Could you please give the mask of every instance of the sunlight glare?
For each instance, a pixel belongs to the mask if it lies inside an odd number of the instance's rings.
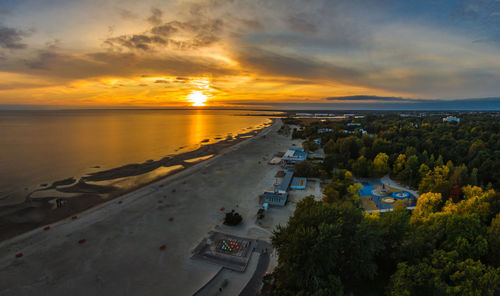
[[[192,103],[192,106],[205,106],[205,102],[207,101],[207,96],[201,91],[191,91],[191,94],[189,94],[186,99]]]

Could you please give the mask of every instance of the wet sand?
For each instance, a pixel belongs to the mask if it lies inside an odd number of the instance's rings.
[[[137,164],[130,164],[115,168],[91,173],[79,179],[72,177],[57,181],[50,184],[40,184],[41,188],[28,194],[24,203],[10,206],[0,207],[0,241],[10,238],[43,225],[49,224],[91,208],[98,204],[111,200],[149,184],[174,173],[179,173],[179,168],[167,174],[159,174],[153,177],[143,178],[135,182],[130,182],[129,186],[123,187],[113,186],[113,181],[118,179],[131,178],[152,173],[162,168],[173,168],[181,166],[186,169],[210,157],[218,154],[222,151],[245,140],[257,134],[262,130],[252,130],[252,131],[210,144],[202,144],[198,149],[174,155],[169,155],[159,160],[151,160]],[[58,202],[61,206],[57,207]]]
[[[96,206],[78,215],[77,219],[65,219],[52,225],[49,230],[37,229],[0,243],[0,295],[191,295],[220,270],[220,266],[202,261],[190,259],[192,250],[211,229],[259,239],[269,239],[272,226],[262,227],[256,224],[256,214],[259,207],[258,195],[273,185],[277,167],[268,165],[267,161],[278,151],[284,151],[292,143],[289,139],[276,133],[281,124],[276,124],[254,137],[226,148],[217,155],[203,162],[194,165],[178,173],[111,201]],[[244,217],[244,223],[236,227],[229,227],[222,224],[224,213],[221,208],[237,210]],[[279,220],[283,222],[294,209],[287,206]],[[20,258],[14,258],[19,251],[24,255]],[[167,245],[163,251],[158,248],[163,245]]]

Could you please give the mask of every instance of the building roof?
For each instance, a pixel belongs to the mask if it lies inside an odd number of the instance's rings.
[[[291,187],[305,187],[307,183],[307,178],[298,177],[294,177],[292,183],[291,182]]]
[[[293,171],[287,171],[281,183],[277,189],[278,191],[282,192],[286,192],[288,189],[292,181],[294,173]]]
[[[300,147],[292,147],[288,149],[282,159],[286,161],[288,160],[291,161],[299,161],[307,159],[307,153]]]

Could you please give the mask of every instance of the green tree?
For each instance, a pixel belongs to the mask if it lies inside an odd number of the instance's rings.
[[[488,260],[490,264],[496,267],[500,267],[500,213],[491,221],[491,225],[488,228],[487,233],[488,245],[489,247]]]
[[[381,152],[376,155],[373,161],[374,169],[377,176],[382,176],[386,174],[389,170],[389,165],[388,160],[389,162],[389,156],[385,153]]]
[[[393,174],[397,176],[404,168],[406,161],[406,155],[404,154],[399,154],[396,161],[395,161],[393,169]]]
[[[353,164],[352,166],[352,170],[355,175],[361,177],[369,177],[372,175],[373,169],[373,164],[370,160],[365,158],[364,156],[360,156]]]
[[[299,177],[303,177],[314,178],[320,177],[321,169],[320,165],[314,163],[308,160],[304,160],[304,161],[299,162],[294,165],[295,171],[295,175]]]
[[[423,259],[420,263],[413,265],[404,262],[399,264],[397,271],[391,278],[391,282],[390,295],[398,296],[403,295],[487,295],[493,296],[500,292],[500,270],[494,268],[483,264],[478,260],[476,261],[471,259],[461,260],[456,252],[447,252],[438,250],[433,253],[431,257]]]
[[[286,226],[278,226],[272,237],[272,242],[279,254],[278,265],[273,273],[275,281],[274,295],[340,295],[343,289],[347,291],[352,291],[366,280],[373,279],[377,271],[377,267],[374,261],[374,255],[383,248],[375,225],[364,219],[360,209],[350,204],[336,205],[315,201],[313,197],[307,197],[297,203],[296,210]]]
[[[421,181],[419,185],[419,192],[424,193],[429,192],[440,193],[447,197],[451,188],[451,185],[448,178],[450,170],[447,166],[436,166],[433,170],[428,172],[424,178]]]

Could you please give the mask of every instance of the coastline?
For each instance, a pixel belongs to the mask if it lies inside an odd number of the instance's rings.
[[[191,259],[191,251],[209,231],[214,230],[268,241],[272,230],[278,224],[284,224],[293,212],[298,196],[291,196],[290,205],[284,208],[272,209],[263,221],[258,222],[255,215],[260,206],[257,197],[263,191],[273,186],[277,167],[266,163],[276,152],[283,151],[294,142],[287,137],[277,134],[278,125],[274,124],[256,136],[229,147],[219,154],[190,168],[144,187],[120,198],[120,204],[115,200],[101,204],[79,214],[77,219],[65,219],[51,225],[50,230],[36,229],[0,243],[0,276],[5,279],[0,285],[0,295],[37,295],[41,290],[51,295],[89,295],[125,294],[130,295],[163,295],[167,290],[176,295],[191,295],[217,274],[221,267],[211,263]],[[257,260],[243,273],[222,273],[231,277],[231,283],[223,295],[237,295],[250,279],[257,265]],[[219,210],[222,205],[228,210],[235,209],[244,217],[243,223],[235,227],[222,225],[224,211]],[[271,255],[271,269],[277,259]],[[23,254],[22,258],[14,258],[19,251]],[[167,245],[165,250],[157,249],[162,245]],[[87,240],[80,245],[82,239]]]
[[[51,184],[30,192],[23,203],[0,207],[0,243],[30,231],[59,221],[91,209],[101,204],[105,204],[149,185],[163,180],[185,172],[189,173],[193,167],[201,165],[223,153],[230,148],[245,142],[257,136],[272,127],[278,121],[274,118],[270,118],[271,122],[262,128],[253,130],[209,144],[200,143],[198,148],[177,154],[170,154],[158,160],[151,160],[137,164],[128,164],[123,166],[95,172],[85,175],[78,179],[73,177],[55,181]],[[134,184],[123,187],[113,186],[113,181],[127,178]],[[156,171],[166,168],[174,168],[165,174],[155,175]],[[33,195],[48,192],[48,196],[38,197],[32,197]],[[62,207],[56,207],[56,200],[61,200]],[[132,179],[135,177],[141,177],[142,181]],[[190,161],[194,159],[199,161]]]

